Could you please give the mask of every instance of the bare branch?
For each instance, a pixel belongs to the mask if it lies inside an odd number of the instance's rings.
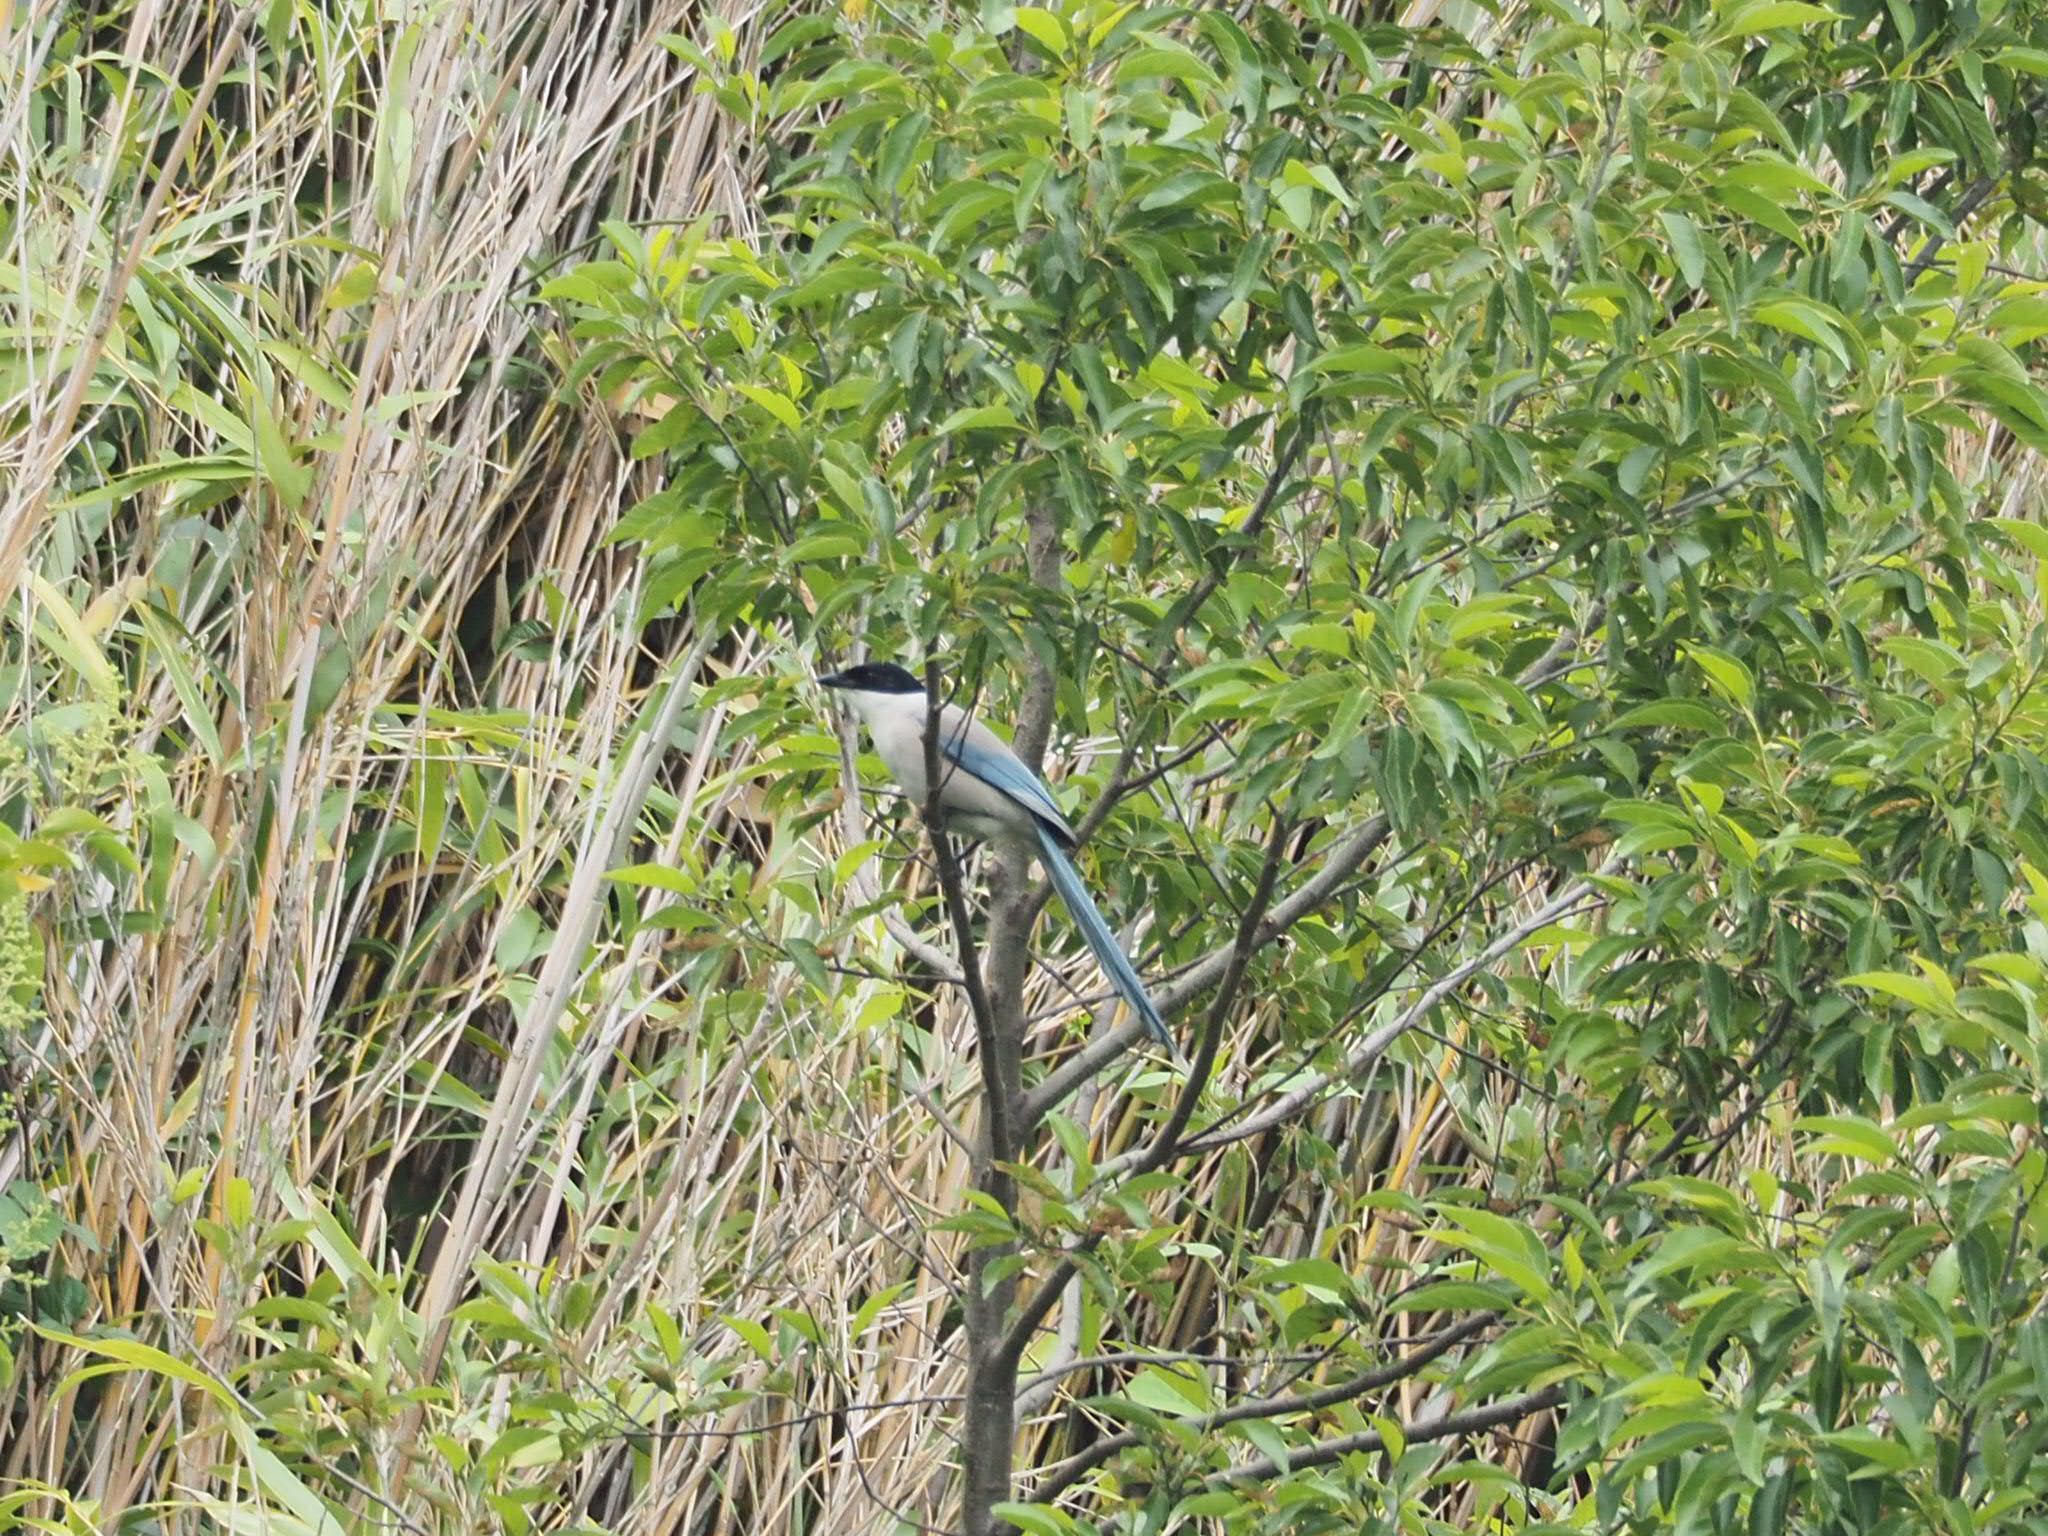
[[[1397,1017],[1373,1032],[1349,1053],[1339,1070],[1317,1074],[1264,1109],[1231,1127],[1198,1135],[1188,1144],[1189,1150],[1204,1150],[1257,1136],[1291,1119],[1313,1106],[1334,1083],[1363,1076],[1401,1036],[1421,1022],[1443,999],[1521,944],[1529,935],[1566,917],[1593,894],[1590,881],[1578,881],[1529,917],[1495,939],[1471,959],[1453,969],[1423,991],[1420,997]],[[1114,1171],[1106,1164],[1103,1173]]]
[[[1302,420],[1284,443],[1279,443],[1260,496],[1238,531],[1240,540],[1246,545],[1257,538],[1286,484],[1293,467],[1310,438],[1311,428]],[[1232,562],[1227,559],[1218,560],[1179,604],[1175,633],[1193,617],[1227,578]]]
[[[965,978],[957,962],[944,951],[921,936],[897,912],[885,912],[882,917],[883,926],[904,950],[925,967],[941,982],[964,986]]]
[[[1432,1337],[1426,1345],[1393,1361],[1321,1388],[1242,1402],[1207,1416],[1186,1420],[1188,1429],[1203,1432],[1236,1422],[1283,1417],[1290,1414],[1321,1409],[1409,1379],[1460,1344],[1475,1337],[1498,1321],[1498,1314],[1489,1312],[1475,1315]],[[1049,1503],[1078,1480],[1119,1453],[1144,1442],[1140,1431],[1127,1431],[1108,1437],[1045,1470],[1032,1495],[1034,1502]]]
[[[1134,1350],[1074,1358],[1040,1370],[1019,1382],[1020,1394],[1035,1390],[1065,1376],[1085,1371],[1137,1365],[1210,1365],[1242,1368],[1277,1365],[1312,1366],[1329,1360],[1332,1350],[1324,1348],[1311,1351],[1252,1354],[1231,1354],[1178,1350]]]
[[[1277,880],[1286,840],[1294,825],[1290,819],[1276,813],[1255,890],[1238,923],[1224,979],[1214,995],[1196,1050],[1171,1114],[1139,1166],[1140,1173],[1161,1167],[1179,1151],[1181,1138],[1203,1092],[1221,1040],[1223,1029],[1234,1006]]]
[[[942,700],[940,671],[936,659],[926,660],[927,719],[922,741],[927,792],[922,812],[932,842],[940,885],[959,951],[959,970],[971,1005],[984,1080],[988,1119],[988,1156],[994,1164],[1012,1161],[1015,1155],[1010,1097],[1004,1092],[998,1060],[996,1017],[983,979],[959,862],[941,815],[941,798],[946,778],[940,744]]]
[[[1079,1257],[1092,1252],[1101,1242],[1104,1234],[1092,1232],[1071,1248],[1055,1267],[1050,1276],[1023,1306],[1002,1341],[998,1357],[1008,1361],[1013,1369],[1028,1344],[1067,1286],[1079,1271]]]
[[[1391,827],[1384,815],[1373,816],[1359,826],[1350,836],[1324,856],[1321,869],[1274,906],[1258,927],[1251,949],[1252,954],[1272,942],[1303,917],[1319,909],[1384,843]],[[1143,1023],[1133,1019],[1083,1046],[1023,1097],[1020,1124],[1031,1125],[1143,1037]],[[1154,1000],[1163,1015],[1170,1018],[1200,992],[1225,977],[1239,946],[1233,939],[1184,969],[1173,981],[1155,991]]]
[[[1424,1443],[1478,1432],[1514,1423],[1562,1403],[1567,1389],[1558,1384],[1515,1399],[1403,1425],[1402,1438],[1406,1444]],[[1264,1455],[1239,1464],[1208,1479],[1212,1486],[1223,1486],[1233,1482],[1262,1479],[1325,1464],[1354,1453],[1385,1450],[1385,1438],[1376,1431],[1367,1431],[1316,1443],[1286,1456],[1285,1466]]]

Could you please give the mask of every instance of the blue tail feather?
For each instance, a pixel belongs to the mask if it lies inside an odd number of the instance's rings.
[[[1037,828],[1042,860],[1064,904],[1103,969],[1133,1012],[1143,1021],[1151,1035],[1178,1060],[1185,1060],[1132,964],[1091,899],[1080,876],[1054,830],[1041,822]]]

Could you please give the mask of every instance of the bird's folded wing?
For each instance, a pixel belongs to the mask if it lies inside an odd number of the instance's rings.
[[[988,744],[976,741],[970,732],[942,729],[940,744],[943,755],[966,773],[990,785],[1039,817],[1071,843],[1074,836],[1058,805],[1043,782],[1022,761],[992,736]]]

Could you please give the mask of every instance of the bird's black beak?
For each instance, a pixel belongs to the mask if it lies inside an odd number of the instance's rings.
[[[851,686],[850,681],[844,672],[836,672],[818,676],[816,680],[820,686],[829,689],[841,689]]]

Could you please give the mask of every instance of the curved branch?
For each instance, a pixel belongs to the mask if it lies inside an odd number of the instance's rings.
[[[1236,1003],[1255,944],[1259,927],[1270,905],[1281,864],[1283,848],[1295,824],[1283,814],[1276,814],[1254,892],[1237,926],[1223,979],[1214,995],[1194,1055],[1170,1115],[1138,1166],[1138,1173],[1153,1171],[1167,1164],[1181,1148],[1181,1139],[1199,1102],[1215,1060],[1225,1026]]]
[[[1020,1310],[1001,1341],[998,1356],[1014,1370],[1031,1339],[1067,1286],[1079,1272],[1079,1257],[1091,1253],[1101,1242],[1105,1233],[1090,1233],[1079,1243],[1068,1249],[1044,1284],[1038,1288]]]
[[[1038,1389],[1062,1377],[1080,1372],[1136,1365],[1209,1365],[1241,1368],[1272,1365],[1312,1366],[1328,1362],[1331,1354],[1329,1349],[1271,1354],[1233,1354],[1179,1350],[1132,1350],[1073,1358],[1059,1364],[1042,1368],[1019,1382],[1020,1393]]]
[[[1391,827],[1385,815],[1374,815],[1324,856],[1322,868],[1286,897],[1275,903],[1256,931],[1248,953],[1254,953],[1285,933],[1292,925],[1321,907],[1386,841]],[[1019,1120],[1024,1125],[1034,1123],[1144,1036],[1143,1022],[1132,1020],[1085,1044],[1024,1096]],[[1234,938],[1182,970],[1172,981],[1155,991],[1154,999],[1161,1013],[1170,1018],[1198,994],[1224,978],[1240,946]]]
[[[1559,1405],[1566,1398],[1566,1389],[1559,1384],[1503,1402],[1403,1425],[1402,1437],[1406,1445],[1456,1437],[1514,1423],[1531,1415]],[[1212,1488],[1235,1482],[1266,1478],[1328,1463],[1354,1453],[1385,1450],[1385,1439],[1378,1431],[1367,1431],[1316,1443],[1286,1455],[1284,1466],[1263,1455],[1208,1478]]]
[[[1015,1154],[1010,1097],[1004,1092],[1000,1073],[995,1016],[980,966],[958,858],[940,814],[941,795],[951,768],[943,772],[940,743],[942,697],[938,665],[935,659],[926,662],[927,719],[922,741],[927,788],[922,812],[934,850],[941,889],[958,946],[960,975],[969,996],[986,1089],[989,1158],[997,1164],[1013,1161]]]
[[[1425,1346],[1386,1364],[1315,1390],[1247,1401],[1187,1422],[1189,1428],[1199,1432],[1246,1420],[1274,1418],[1329,1407],[1410,1378],[1460,1344],[1476,1336],[1499,1320],[1497,1312],[1480,1313],[1434,1336]],[[1033,1490],[1032,1501],[1046,1504],[1119,1452],[1144,1443],[1141,1431],[1126,1431],[1103,1440],[1045,1470],[1044,1480]]]
[[[1456,967],[1428,987],[1417,1000],[1394,1019],[1370,1034],[1348,1055],[1340,1068],[1327,1073],[1317,1073],[1258,1113],[1225,1130],[1219,1129],[1199,1135],[1187,1144],[1187,1150],[1205,1150],[1256,1136],[1310,1109],[1334,1083],[1359,1077],[1370,1069],[1389,1048],[1454,991],[1515,948],[1530,935],[1570,915],[1593,892],[1590,880],[1575,882],[1537,912],[1491,942],[1472,959]],[[1115,1171],[1105,1164],[1103,1173]]]
[[[1260,494],[1250,513],[1237,531],[1242,547],[1256,540],[1287,482],[1294,465],[1309,441],[1312,429],[1305,419],[1296,419],[1294,431],[1281,441],[1277,428],[1275,435],[1276,452]],[[1234,562],[1225,550],[1223,555],[1176,606],[1175,619],[1171,633],[1178,634],[1228,577]]]

